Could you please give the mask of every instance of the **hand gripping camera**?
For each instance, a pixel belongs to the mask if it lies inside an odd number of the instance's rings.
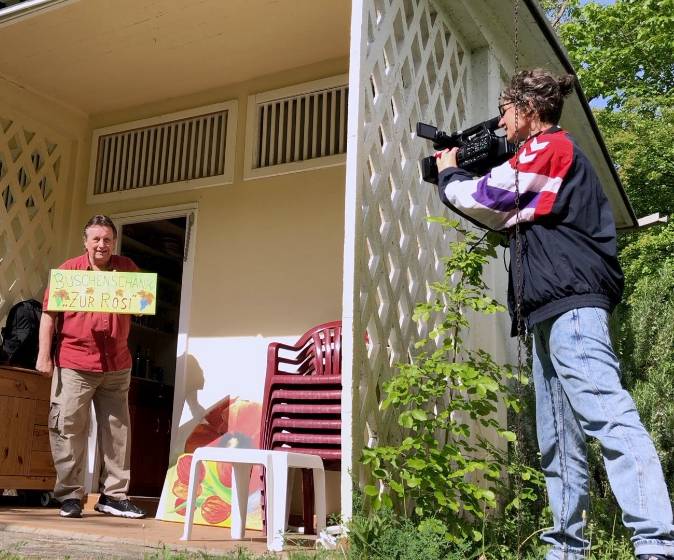
[[[416,136],[432,141],[436,150],[450,149],[458,146],[457,161],[458,166],[477,175],[483,175],[496,166],[504,162],[516,153],[516,146],[508,142],[505,136],[499,136],[494,133],[498,128],[499,117],[495,117],[478,124],[464,131],[459,131],[448,134],[429,124],[418,122],[416,129]],[[423,180],[437,185],[438,179],[438,170],[435,156],[427,156],[421,160]]]

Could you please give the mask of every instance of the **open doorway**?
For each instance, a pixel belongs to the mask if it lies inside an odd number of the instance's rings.
[[[119,235],[119,253],[130,258],[145,272],[154,272],[158,274],[156,315],[132,317],[129,345],[133,361],[129,403],[131,418],[131,477],[129,494],[135,496],[159,497],[169,462],[180,323],[181,307],[189,224],[189,214],[174,217],[152,216],[138,216],[135,222],[132,217],[121,224]]]

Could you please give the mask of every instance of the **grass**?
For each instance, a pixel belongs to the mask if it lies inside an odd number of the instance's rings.
[[[244,548],[222,555],[213,555],[205,553],[179,552],[165,548],[143,556],[143,560],[278,560],[282,559],[287,560],[345,560],[349,557],[344,552],[330,551],[287,551],[283,556],[274,554],[253,554]],[[449,554],[443,557],[449,560],[455,560],[469,558],[479,558],[485,560],[539,560],[545,553],[546,547],[541,544],[532,544],[526,552],[504,547],[489,547],[485,550],[478,552]],[[605,535],[595,535],[592,551],[586,556],[586,560],[633,560],[633,554],[631,543],[626,539],[618,537],[609,538]],[[426,558],[425,554],[407,554],[393,546],[389,551],[388,555],[389,559],[407,559]],[[0,550],[0,560],[23,560],[27,557],[15,551]],[[406,535],[408,541],[411,535]]]
[[[268,554],[258,555],[251,553],[244,548],[239,548],[237,551],[223,555],[211,555],[204,553],[180,553],[165,549],[149,555],[145,555],[144,560],[279,560],[280,556],[275,554]],[[319,551],[288,551],[285,556],[288,560],[337,560],[344,556],[333,552]],[[0,557],[0,560],[6,559]]]
[[[169,549],[165,549],[149,554],[144,555],[143,560],[278,560],[283,557],[289,560],[336,560],[344,558],[343,554],[323,551],[288,551],[284,557],[272,554],[256,555],[251,553],[243,548],[241,548],[234,552],[223,555],[212,555],[204,553],[190,553],[173,551]],[[14,552],[4,550],[0,550],[0,560],[22,560],[26,557]]]

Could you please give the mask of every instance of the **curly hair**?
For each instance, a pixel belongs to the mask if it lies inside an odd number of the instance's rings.
[[[505,88],[501,95],[502,102],[513,102],[521,107],[538,115],[541,121],[554,124],[559,122],[563,107],[564,97],[570,95],[574,88],[575,76],[568,74],[557,76],[546,70],[539,68],[528,70],[522,70],[513,76],[508,87]]]
[[[115,225],[111,218],[105,215],[95,215],[90,218],[84,227],[83,234],[84,238],[87,239],[87,231],[89,227],[96,226],[101,226],[108,227],[112,230],[113,234],[113,238],[117,238],[117,230]]]

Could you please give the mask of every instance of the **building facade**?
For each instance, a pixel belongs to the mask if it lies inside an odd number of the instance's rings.
[[[166,425],[156,427],[167,439],[167,464],[173,464],[193,431],[222,400],[261,402],[268,342],[292,342],[313,325],[341,318],[343,325],[342,471],[328,478],[333,508],[350,514],[353,479],[363,479],[358,457],[364,444],[389,438],[392,420],[379,409],[381,387],[396,363],[405,360],[419,334],[411,318],[416,303],[428,297],[428,284],[438,277],[449,239],[425,217],[446,214],[433,188],[421,180],[418,161],[433,148],[413,134],[417,121],[431,122],[446,130],[457,130],[496,115],[499,91],[516,67],[544,66],[561,73],[571,67],[533,0],[413,0],[291,1],[31,0],[0,11],[0,323],[14,302],[43,294],[49,269],[81,251],[81,227],[93,213],[110,214],[121,227],[120,249],[164,271],[157,298],[166,302],[154,323],[138,323],[130,344],[137,377],[171,386]],[[569,100],[562,124],[574,134],[599,171],[620,227],[632,226],[635,220],[580,90]],[[514,361],[505,317],[472,325],[469,340],[504,361]],[[508,276],[501,261],[493,263],[485,273],[497,299],[503,300]],[[137,408],[138,423],[144,422],[142,401]]]

